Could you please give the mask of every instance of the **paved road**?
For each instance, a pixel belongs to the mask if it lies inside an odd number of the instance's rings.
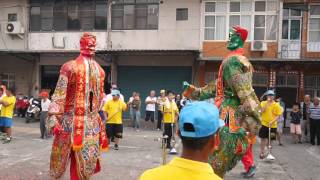
[[[49,179],[47,174],[49,166],[49,159],[52,140],[45,140],[39,139],[39,123],[26,124],[20,119],[16,119],[14,125],[14,138],[11,144],[0,144],[0,180],[5,179],[14,180],[27,179],[44,180]],[[160,143],[156,140],[162,134],[156,131],[144,130],[140,132],[136,132],[131,128],[125,128],[124,140],[121,143],[119,151],[111,150],[102,156],[102,172],[92,178],[95,180],[105,179],[112,180],[133,180],[138,179],[139,175],[145,170],[160,165],[162,162]],[[272,163],[258,160],[256,162],[258,169],[257,173],[254,179],[261,180],[285,180],[289,179],[300,180],[320,180],[319,172],[320,168],[320,148],[310,146],[305,144],[299,145],[294,145],[289,143],[282,147],[275,145],[273,149],[274,154],[278,159]],[[226,180],[241,179],[242,165],[240,164],[225,177]],[[255,147],[255,155],[257,156],[258,147]],[[64,178],[68,180],[68,171]],[[178,151],[181,151],[181,146],[178,146]],[[171,159],[172,155],[167,158]]]

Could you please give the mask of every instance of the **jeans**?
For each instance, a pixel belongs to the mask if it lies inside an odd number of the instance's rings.
[[[48,113],[47,111],[42,111],[40,115],[40,126],[41,138],[47,137],[48,136],[46,130],[46,120]]]
[[[138,129],[139,127],[140,129],[140,123],[141,115],[140,110],[137,110],[133,109],[132,113],[133,111],[133,127]]]

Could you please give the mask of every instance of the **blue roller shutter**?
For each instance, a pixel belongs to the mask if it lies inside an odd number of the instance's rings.
[[[142,100],[142,109],[141,107],[142,119],[145,115],[145,102],[144,104],[145,99],[149,94],[150,90],[156,90],[157,96],[158,96],[161,89],[171,90],[175,92],[181,94],[182,90],[182,82],[186,81],[190,82],[192,75],[192,67],[152,67],[130,66],[118,66],[118,84],[121,90],[121,93],[125,96],[125,100],[128,101],[128,99],[132,94],[133,91],[139,92]],[[128,117],[128,113],[126,113],[124,117]]]

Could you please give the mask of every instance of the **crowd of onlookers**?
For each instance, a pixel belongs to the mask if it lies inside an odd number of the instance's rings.
[[[176,95],[171,91],[161,90],[158,98],[156,95],[156,91],[151,90],[149,95],[144,99],[142,100],[139,92],[133,92],[131,97],[129,97],[126,103],[123,96],[117,86],[118,85],[113,84],[111,88],[111,93],[104,96],[100,109],[100,113],[101,117],[106,123],[106,128],[108,137],[110,140],[115,142],[115,149],[119,149],[119,141],[122,137],[123,130],[122,113],[125,111],[129,110],[130,116],[132,123],[132,127],[139,133],[141,124],[141,119],[145,119],[146,122],[151,122],[155,129],[159,131],[162,129],[164,130],[164,135],[168,135],[167,148],[170,148],[170,141],[173,135],[173,130],[180,111],[186,100],[180,98],[180,95]],[[143,102],[145,105],[145,114],[141,114],[141,109]],[[155,126],[154,124],[157,119]]]

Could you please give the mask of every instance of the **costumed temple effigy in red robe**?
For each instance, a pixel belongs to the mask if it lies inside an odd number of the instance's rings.
[[[89,179],[94,174],[100,171],[101,168],[99,159],[102,151],[108,150],[108,141],[106,136],[105,127],[99,115],[98,111],[103,98],[105,73],[98,63],[94,59],[96,43],[96,37],[88,33],[84,33],[80,40],[80,45],[81,49],[80,54],[75,60],[71,60],[65,63],[60,70],[60,74],[55,91],[52,97],[52,102],[49,108],[49,117],[47,121],[48,128],[52,130],[54,135],[54,139],[52,147],[50,166],[50,176],[57,179],[62,177],[70,161],[70,179],[75,180]]]

